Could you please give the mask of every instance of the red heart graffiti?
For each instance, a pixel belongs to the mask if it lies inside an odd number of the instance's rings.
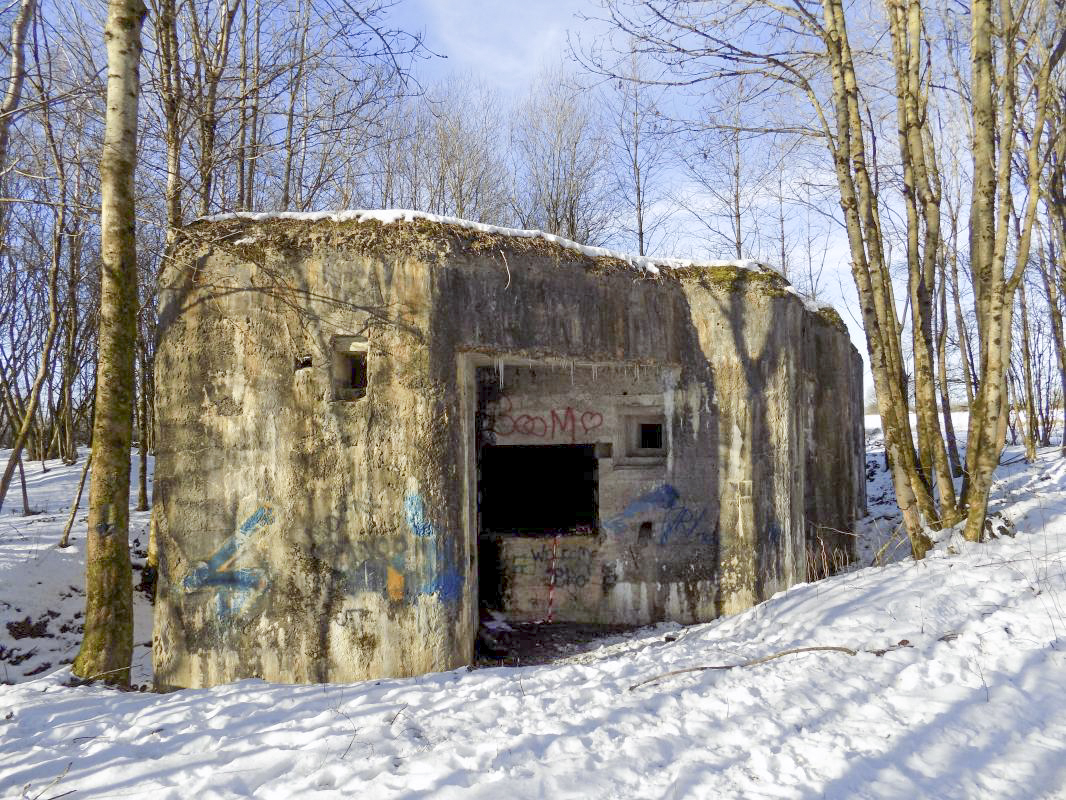
[[[586,434],[600,427],[603,423],[603,417],[601,413],[593,411],[587,411],[582,414],[580,419],[583,430]]]

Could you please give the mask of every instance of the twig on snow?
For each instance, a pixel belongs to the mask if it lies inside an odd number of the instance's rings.
[[[26,784],[23,788],[22,793],[22,797],[31,800],[40,800],[45,793],[60,782],[66,776],[70,769],[73,762],[69,762],[63,772],[34,796],[30,797],[28,793],[30,788],[30,784]],[[52,800],[72,794],[75,790],[69,790],[58,795],[54,795],[46,800]]]
[[[811,646],[787,649],[761,657],[736,664],[716,665],[705,665],[686,668],[660,674],[630,686],[628,690],[632,691],[643,686],[671,677],[689,673],[712,670],[726,670],[756,666],[789,655],[813,652],[839,652],[850,656],[854,656],[861,652],[869,653],[879,656],[891,651],[911,646],[909,641],[904,639],[897,644],[884,649],[866,650],[856,650],[842,646]]]

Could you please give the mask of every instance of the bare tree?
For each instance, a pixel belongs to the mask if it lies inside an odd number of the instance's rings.
[[[788,106],[795,118],[783,128],[820,137],[830,157],[849,245],[896,494],[915,557],[921,557],[931,544],[924,527],[929,524],[952,524],[967,512],[966,537],[979,539],[985,516],[990,478],[1002,446],[1006,356],[1010,348],[1010,316],[1018,272],[1006,276],[1009,210],[1016,173],[1012,169],[1020,117],[1032,118],[1035,130],[1044,130],[1051,75],[1060,59],[1063,9],[1046,1],[1026,5],[1020,18],[1005,3],[994,23],[991,0],[972,1],[971,79],[958,89],[968,100],[972,123],[971,152],[973,156],[969,250],[976,291],[981,353],[967,455],[967,482],[961,497],[956,499],[949,461],[939,427],[933,365],[933,302],[938,258],[943,254],[936,140],[929,125],[934,71],[928,68],[938,53],[921,0],[887,0],[881,9],[871,3],[854,8],[836,0],[791,0],[782,4],[724,3],[712,16],[691,3],[650,0],[632,6],[607,0],[608,19],[630,39],[637,37],[642,52],[661,61],[678,85],[757,83],[754,89],[764,101]],[[894,188],[905,215],[898,225],[904,246],[920,451],[914,449],[906,378],[907,366],[890,265],[893,227],[884,190]],[[1027,260],[1036,185],[1028,185],[1013,260],[1018,265]],[[895,172],[882,182],[882,139],[889,135],[899,161]],[[1022,150],[1031,174],[1046,152],[1046,142],[1037,135]],[[759,121],[737,126],[753,134],[783,127]],[[851,28],[859,13],[869,36]],[[1031,69],[1020,71],[1023,43]],[[993,53],[1000,63],[1000,78],[993,80]],[[886,75],[893,91],[883,92]],[[890,132],[881,120],[896,123]]]
[[[47,328],[41,348],[36,372],[13,437],[12,451],[0,480],[0,507],[1,509],[16,468],[21,468],[22,452],[34,422],[44,382],[51,372],[53,348],[60,322],[59,295],[59,277],[63,255],[67,191],[63,158],[56,143],[54,131],[46,102],[43,107],[45,132],[49,154],[57,172],[58,182],[58,202],[52,206],[53,216],[50,261],[48,280]],[[6,155],[10,118],[17,108],[25,78],[25,35],[32,19],[33,3],[27,2],[21,6],[12,31],[12,72],[0,122],[0,165]],[[0,236],[7,232],[0,217]]]
[[[1066,334],[1064,330],[1062,302],[1066,292],[1066,116],[1066,99],[1054,98],[1052,110],[1047,119],[1047,135],[1052,147],[1046,163],[1046,178],[1043,182],[1044,190],[1044,207],[1047,220],[1047,247],[1038,248],[1038,267],[1049,313],[1051,330],[1054,340],[1063,404],[1063,424],[1064,428],[1061,453],[1066,458]]]
[[[6,169],[11,126],[19,107],[26,74],[25,65],[25,55],[26,35],[36,10],[36,0],[21,0],[12,25],[10,39],[10,63],[7,84],[0,107],[0,169]]]
[[[1017,16],[1011,3],[1000,4],[998,16],[990,0],[971,0],[971,79],[973,134],[973,183],[970,218],[970,252],[979,324],[981,378],[972,409],[967,450],[967,483],[963,493],[968,510],[965,538],[975,541],[982,538],[992,477],[1000,457],[1007,419],[1005,380],[1010,357],[1014,295],[1024,276],[1040,197],[1039,185],[1043,162],[1048,158],[1048,142],[1042,135],[1058,87],[1053,78],[1066,51],[1066,7],[1041,1],[1023,9],[1023,16]],[[1032,120],[1033,135],[1018,154],[1027,166],[1020,209],[1016,213],[1015,150],[1023,116]],[[1016,230],[1012,268],[1007,257],[1012,227]],[[1011,214],[1017,213],[1019,225],[1011,226]]]
[[[669,131],[665,127],[665,118],[658,106],[662,90],[648,84],[640,58],[636,52],[630,52],[627,79],[614,81],[611,103],[613,142],[616,151],[615,174],[618,197],[629,220],[624,226],[633,240],[640,255],[646,255],[657,245],[656,238],[670,214],[660,208],[666,200],[665,181],[671,157],[667,144]]]
[[[559,66],[540,75],[527,100],[516,110],[511,136],[517,173],[513,210],[523,226],[538,229],[585,244],[597,245],[605,242],[613,232],[618,209],[610,187],[608,143],[601,107],[591,93],[577,89]]]
[[[132,577],[129,549],[130,452],[135,391],[134,374],[138,301],[135,226],[134,174],[137,157],[138,102],[140,91],[141,30],[146,11],[142,0],[110,0],[105,37],[108,54],[108,74],[104,148],[101,160],[101,299],[92,470],[90,481],[84,638],[72,671],[81,678],[128,685],[133,642]]]

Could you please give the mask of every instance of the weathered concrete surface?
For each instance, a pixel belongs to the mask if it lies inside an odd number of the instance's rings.
[[[478,449],[486,402],[479,398],[478,368],[498,365],[517,379],[524,368],[555,379],[520,398],[528,417],[541,417],[575,442],[615,445],[600,465],[600,515],[596,532],[562,537],[569,547],[587,547],[588,579],[563,604],[574,617],[598,622],[695,621],[738,610],[806,577],[809,551],[848,552],[846,532],[864,504],[861,455],[861,363],[838,319],[809,312],[776,275],[723,268],[692,268],[657,277],[536,239],[518,239],[429,222],[353,223],[233,220],[192,225],[161,285],[161,329],[157,362],[158,447],[155,490],[160,556],[154,659],[161,686],[203,686],[254,675],[276,681],[344,681],[452,668],[471,661],[477,617]],[[662,408],[668,450],[662,463],[618,466],[618,408]],[[368,353],[368,387],[360,400],[336,400],[337,340]],[[512,538],[505,546],[518,561],[536,544]],[[612,383],[628,372],[640,386],[632,397]],[[516,581],[513,602],[534,609]]]

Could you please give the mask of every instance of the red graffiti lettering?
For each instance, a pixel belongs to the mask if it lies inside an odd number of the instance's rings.
[[[514,432],[525,435],[529,435],[541,438],[545,437],[547,433],[547,423],[542,417],[523,414],[513,419],[513,426]]]
[[[581,424],[586,434],[602,426],[603,422],[603,417],[601,413],[593,411],[587,411],[581,414]]]
[[[565,433],[569,430],[571,442],[575,441],[576,437],[576,427],[574,410],[568,406],[564,411],[561,420],[559,415],[555,409],[551,409],[551,438],[555,438],[558,432]]]
[[[516,435],[553,439],[560,438],[569,438],[571,442],[575,442],[579,436],[586,436],[602,426],[604,419],[601,412],[589,410],[580,412],[572,407],[551,409],[547,417],[527,414],[513,415],[513,404],[510,398],[505,395],[486,405],[484,413],[485,431],[504,438]]]

